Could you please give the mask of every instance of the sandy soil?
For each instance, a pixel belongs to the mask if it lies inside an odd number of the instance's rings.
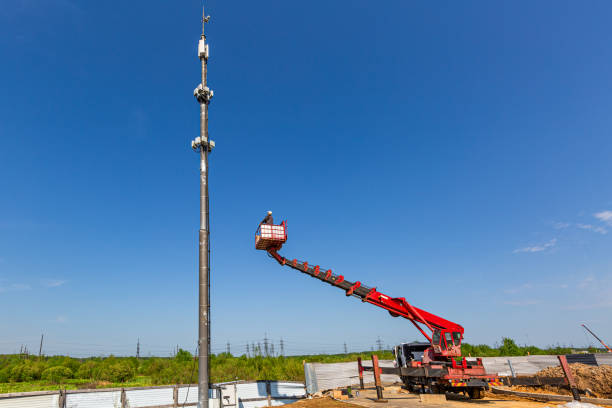
[[[340,402],[328,397],[322,398],[316,398],[303,400],[290,404],[291,408],[363,408],[360,406],[345,402]]]
[[[384,392],[384,398],[388,401],[385,403],[379,403],[375,402],[375,390],[365,390],[360,390],[360,396],[346,401],[337,401],[328,397],[303,400],[290,405],[293,408],[402,408],[415,408],[419,407],[436,408],[475,408],[481,406],[485,406],[488,408],[540,408],[554,406],[557,404],[547,404],[509,396],[502,396],[490,394],[486,395],[485,399],[479,400],[450,399],[444,402],[421,402],[417,394]]]
[[[612,366],[605,365],[601,366],[593,366],[576,363],[569,366],[575,378],[578,389],[584,391],[588,389],[592,391],[596,397],[603,398],[612,398]],[[564,377],[564,374],[560,366],[546,368],[535,374],[536,376],[543,377]],[[547,386],[541,388],[542,392],[552,392],[566,395],[570,395],[569,390],[564,388]],[[530,388],[529,392],[535,392],[532,387],[520,387],[523,388]]]

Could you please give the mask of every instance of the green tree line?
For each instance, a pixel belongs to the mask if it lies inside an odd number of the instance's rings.
[[[37,357],[18,355],[0,355],[0,392],[29,391],[40,389],[55,389],[60,385],[67,388],[176,384],[197,383],[197,363],[190,352],[180,349],[173,358],[151,357],[138,359],[134,357],[96,357],[80,359],[65,356]],[[359,356],[365,361],[370,360],[373,352],[326,355],[282,356],[236,356],[226,353],[212,355],[210,361],[212,382],[221,382],[237,380],[277,380],[304,381],[303,363],[328,363],[356,361]],[[499,346],[462,344],[463,356],[481,357],[494,356],[513,356],[541,354],[568,354],[572,352],[572,348],[556,346],[543,349],[532,346],[518,346],[512,339],[504,338]],[[394,359],[392,352],[386,350],[374,352],[381,359]],[[591,353],[597,349],[589,349]]]

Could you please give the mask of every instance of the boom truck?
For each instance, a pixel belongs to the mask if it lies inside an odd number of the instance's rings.
[[[287,266],[345,291],[345,295],[355,297],[362,301],[387,310],[391,316],[404,318],[410,321],[429,342],[403,343],[394,347],[395,367],[381,369],[384,374],[395,374],[399,376],[408,390],[416,392],[443,393],[448,391],[463,392],[473,399],[481,399],[490,385],[502,385],[497,374],[487,374],[480,357],[471,362],[461,355],[461,342],[464,336],[464,328],[458,324],[413,306],[403,297],[392,297],[380,292],[374,287],[369,287],[358,281],[353,282],[345,279],[343,275],[334,274],[331,269],[324,270],[318,265],[312,265],[305,261],[291,260],[281,256],[278,252],[287,239],[287,231],[286,220],[279,225],[270,225],[260,224],[255,234],[255,246],[257,250],[264,250],[282,266]]]

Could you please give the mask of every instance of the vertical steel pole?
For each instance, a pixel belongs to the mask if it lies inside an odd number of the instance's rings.
[[[512,363],[510,359],[508,359],[507,362],[509,366],[511,373],[512,377],[514,378],[516,377],[516,373]]]
[[[362,361],[361,357],[358,357],[358,372],[359,376],[360,388],[362,390],[364,390],[364,386],[363,373],[364,369],[363,368]]]
[[[198,407],[203,408],[208,408],[209,390],[210,383],[209,372],[210,338],[210,254],[208,178],[208,154],[211,150],[213,144],[208,140],[208,105],[212,96],[212,91],[207,88],[207,70],[208,50],[204,28],[209,19],[205,14],[203,8],[202,23],[202,33],[197,52],[201,62],[201,83],[196,89],[194,93],[200,105],[200,136],[192,144],[193,149],[199,149],[200,157],[200,218],[199,241],[199,312],[198,365],[199,370],[198,387]]]

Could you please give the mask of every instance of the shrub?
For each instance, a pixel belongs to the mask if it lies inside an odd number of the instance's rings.
[[[512,339],[508,338],[504,338],[502,339],[503,343],[499,349],[501,355],[504,356],[516,356],[521,355],[523,354],[520,349]]]
[[[95,369],[97,365],[96,362],[92,361],[87,361],[80,366],[76,372],[76,378],[83,379],[95,379],[94,372]]]
[[[181,349],[180,348],[175,357],[176,360],[180,362],[187,362],[191,361],[193,357],[191,353],[185,350]]]
[[[135,371],[131,365],[127,362],[114,362],[116,363],[109,364],[104,367],[100,373],[101,379],[113,382],[125,382],[133,379],[135,375]]]
[[[167,359],[157,358],[152,358],[146,360],[141,364],[140,373],[148,376],[152,376],[156,373],[160,372],[171,364],[171,360]]]
[[[77,371],[81,364],[79,360],[70,357],[64,356],[54,356],[47,359],[46,363],[47,367],[62,366],[71,369],[73,373]]]
[[[186,384],[193,383],[197,377],[197,371],[193,364],[179,363],[174,361],[152,375],[152,379],[155,384],[177,384],[175,383]]]
[[[67,379],[72,378],[74,372],[70,368],[62,366],[55,366],[47,369],[42,372],[42,379],[49,381],[53,383],[60,383]]]
[[[2,383],[9,382],[11,377],[10,374],[11,368],[12,367],[8,366],[3,368],[0,370],[0,383]]]
[[[10,369],[10,380],[16,382],[24,382],[31,381],[35,379],[40,377],[40,373],[37,369],[39,368],[28,361],[21,363],[14,366]]]

